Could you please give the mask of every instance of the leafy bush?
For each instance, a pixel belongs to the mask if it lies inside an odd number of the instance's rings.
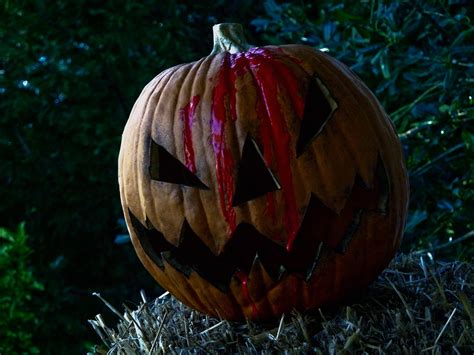
[[[367,84],[380,99],[396,126],[404,146],[410,177],[411,191],[410,212],[407,224],[404,245],[405,249],[431,248],[436,249],[438,245],[472,236],[474,225],[474,103],[472,88],[474,69],[474,31],[467,8],[467,1],[395,1],[387,2],[365,1],[359,6],[353,6],[347,0],[336,5],[331,1],[322,1],[315,5],[311,2],[287,2],[280,4],[270,0],[265,2],[266,14],[252,22],[267,43],[301,43],[321,48],[350,66]],[[460,242],[456,248],[446,249],[444,256],[468,259],[474,255],[474,247],[464,247]]]
[[[38,349],[32,344],[32,332],[39,324],[38,320],[32,309],[32,297],[39,291],[43,291],[43,286],[37,281],[31,270],[31,266],[29,260],[31,250],[27,243],[27,236],[25,232],[24,223],[22,223],[15,232],[0,228],[0,348],[0,353],[7,354],[13,354],[19,352],[38,353]]]

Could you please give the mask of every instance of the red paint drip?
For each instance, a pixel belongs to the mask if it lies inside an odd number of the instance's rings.
[[[194,119],[196,108],[200,100],[200,96],[196,94],[189,103],[180,110],[180,116],[183,123],[183,134],[184,148],[185,164],[191,172],[195,174],[196,172],[195,156],[192,141],[192,127]]]
[[[273,52],[267,49],[261,48],[249,52],[247,58],[255,80],[260,92],[257,108],[258,115],[261,121],[260,131],[263,143],[263,148],[265,152],[269,151],[273,152],[273,156],[282,190],[283,199],[285,204],[284,223],[287,239],[287,251],[291,250],[300,226],[301,218],[297,206],[293,183],[290,157],[294,154],[294,146],[296,142],[292,142],[286,124],[283,110],[278,99],[280,92],[290,97],[297,116],[301,118],[304,111],[304,100],[300,94],[301,83],[283,62],[278,52]],[[267,164],[271,164],[271,157],[265,156]],[[272,206],[273,201],[269,200],[268,207]]]
[[[221,208],[225,219],[229,227],[229,234],[232,234],[236,227],[236,215],[232,205],[232,201],[234,189],[234,161],[230,149],[226,146],[225,137],[225,124],[230,113],[231,119],[235,121],[237,117],[236,113],[235,102],[236,91],[235,86],[235,74],[231,70],[229,60],[229,54],[226,53],[223,63],[218,75],[217,84],[213,90],[213,97],[211,111],[211,134],[212,145],[216,161],[216,176],[218,187]]]
[[[264,159],[268,167],[269,166],[273,166],[273,158],[272,133],[269,125],[264,123],[259,126],[260,137],[262,142]],[[271,219],[276,220],[275,197],[274,193],[267,193],[267,208],[266,212]],[[257,101],[257,105],[256,109],[258,118],[266,117],[265,105],[263,105],[263,101],[259,98]]]
[[[296,115],[301,119],[304,111],[304,99],[301,94],[302,83],[300,79],[295,76],[292,69],[285,63],[286,55],[280,51],[263,48],[253,48],[247,52],[232,54],[226,54],[218,77],[217,84],[213,91],[212,118],[211,126],[213,147],[216,158],[216,171],[219,189],[221,206],[225,218],[232,232],[235,228],[235,212],[232,206],[232,200],[234,189],[233,177],[234,171],[234,161],[225,143],[225,123],[229,116],[234,122],[237,118],[236,105],[236,97],[237,91],[235,84],[236,78],[250,71],[258,88],[257,107],[257,114],[260,120],[260,136],[266,164],[275,169],[281,185],[285,209],[284,218],[284,224],[287,237],[287,250],[290,251],[300,226],[300,220],[294,191],[290,157],[294,155],[294,146],[297,142],[292,142],[286,124],[283,110],[278,99],[280,94],[290,98]],[[275,196],[270,192],[267,196],[267,213],[275,219]]]
[[[256,305],[252,300],[250,296],[248,285],[248,274],[245,273],[239,270],[234,274],[241,283],[242,290],[242,294],[246,302],[250,304],[252,308],[252,312],[253,318],[257,318],[258,316],[258,309]]]

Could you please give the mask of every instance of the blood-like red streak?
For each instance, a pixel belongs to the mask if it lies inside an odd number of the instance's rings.
[[[213,90],[213,97],[211,109],[211,135],[212,145],[216,161],[216,177],[218,186],[220,203],[224,217],[229,227],[229,234],[232,234],[236,227],[236,215],[232,205],[232,201],[234,189],[234,161],[230,149],[226,146],[225,125],[230,112],[233,122],[237,118],[235,106],[235,73],[231,71],[229,54],[226,53],[223,63],[219,72],[216,85]],[[231,108],[229,113],[228,107],[230,103]]]
[[[197,95],[192,98],[190,102],[180,110],[180,116],[183,123],[183,134],[184,148],[185,164],[192,173],[196,173],[195,155],[192,140],[192,127],[194,119],[196,108],[200,100],[200,96]]]
[[[300,216],[297,206],[293,184],[293,179],[290,159],[294,153],[294,143],[291,139],[279,99],[280,93],[289,96],[298,117],[302,118],[304,107],[304,101],[300,94],[301,83],[284,63],[278,58],[278,54],[264,49],[257,49],[255,54],[248,57],[250,67],[260,91],[257,110],[262,125],[267,126],[266,130],[270,131],[271,139],[268,139],[268,135],[262,135],[264,150],[272,150],[276,163],[276,167],[282,188],[282,192],[285,205],[284,222],[287,238],[287,250],[290,251],[300,226]]]
[[[253,318],[257,318],[258,316],[258,309],[256,305],[253,301],[250,296],[248,285],[248,274],[245,273],[239,270],[234,274],[241,283],[242,291],[243,296],[247,303],[251,304]]]
[[[229,150],[225,144],[224,131],[227,115],[233,120],[237,120],[236,103],[237,90],[235,84],[236,78],[250,71],[258,90],[256,108],[260,124],[259,132],[265,160],[268,166],[276,169],[277,175],[282,188],[282,194],[284,202],[284,224],[287,237],[287,250],[290,251],[299,228],[301,219],[297,206],[294,189],[290,158],[294,155],[294,144],[290,136],[279,97],[289,97],[297,117],[302,118],[304,109],[304,100],[301,93],[303,82],[295,76],[292,69],[285,63],[286,55],[280,51],[266,48],[253,48],[246,52],[231,54],[226,53],[213,94],[212,113],[212,130],[213,146],[216,158],[216,167],[222,210],[231,230],[235,230],[235,212],[232,207],[233,183],[233,172],[234,162]],[[275,216],[275,196],[269,192],[267,199],[267,211],[271,216]]]

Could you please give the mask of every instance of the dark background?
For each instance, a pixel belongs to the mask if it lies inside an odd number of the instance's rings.
[[[360,75],[381,101],[397,127],[406,153],[411,185],[411,200],[403,251],[426,250],[431,257],[472,261],[474,249],[471,237],[474,229],[474,198],[473,71],[474,37],[468,1],[363,1],[359,2],[303,1],[150,1],[61,1],[2,1],[0,6],[0,211],[0,233],[0,351],[6,354],[25,351],[51,353],[83,353],[99,340],[86,321],[99,313],[107,313],[102,303],[90,294],[96,290],[118,307],[138,301],[140,289],[145,289],[150,298],[162,292],[143,269],[128,242],[121,242],[117,235],[126,234],[121,212],[117,182],[117,157],[122,131],[132,106],[144,85],[165,68],[207,56],[212,46],[212,25],[221,22],[241,22],[251,43],[256,45],[298,43],[326,49]]]

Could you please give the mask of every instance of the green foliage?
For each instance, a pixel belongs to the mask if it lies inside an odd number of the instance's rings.
[[[38,291],[43,291],[43,286],[35,278],[30,268],[29,258],[31,253],[31,249],[27,244],[27,236],[25,232],[24,223],[21,223],[15,232],[0,228],[0,337],[0,353],[8,354],[12,354],[24,352],[33,353],[38,353],[38,349],[33,345],[32,338],[32,332],[39,324],[37,317],[34,313],[32,307],[32,299]]]
[[[474,111],[472,94],[474,67],[474,32],[465,1],[420,1],[364,1],[358,7],[347,1],[335,5],[330,1],[322,1],[315,5],[311,2],[288,2],[279,4],[271,0],[265,2],[266,15],[251,22],[267,43],[301,43],[322,48],[348,65],[364,80],[381,101],[398,129],[405,151],[410,177],[411,191],[410,212],[407,224],[404,247],[408,249],[429,248],[459,238],[474,230]],[[443,249],[446,256],[469,259],[474,255],[474,247],[466,248],[460,243],[457,248]]]

